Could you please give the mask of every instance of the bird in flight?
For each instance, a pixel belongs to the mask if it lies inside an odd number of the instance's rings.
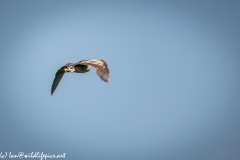
[[[51,91],[51,95],[53,94],[63,76],[65,72],[86,73],[85,72],[91,71],[90,70],[92,67],[96,69],[96,73],[104,82],[108,82],[110,78],[109,70],[107,65],[105,61],[103,60],[83,60],[78,62],[73,63],[69,63],[60,68],[56,73],[55,76],[52,86]]]

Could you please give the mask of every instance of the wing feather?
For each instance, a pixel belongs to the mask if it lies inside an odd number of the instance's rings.
[[[75,64],[87,65],[95,68],[96,69],[96,73],[104,82],[108,82],[110,79],[110,75],[109,70],[107,64],[104,60],[83,60],[78,62]]]
[[[54,80],[52,85],[51,92],[51,96],[53,94],[57,87],[63,76],[65,72],[64,70],[66,66],[61,67],[57,72],[56,72]]]

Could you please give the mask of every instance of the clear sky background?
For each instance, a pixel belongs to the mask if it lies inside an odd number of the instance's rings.
[[[0,0],[0,66],[1,70],[0,83],[0,152],[24,153],[37,152],[56,154],[66,153],[66,159],[71,160],[161,160],[236,160],[240,159],[240,83],[240,23],[239,19],[240,11],[240,2],[236,0],[228,1],[208,0],[186,1],[188,0],[160,1],[67,1],[55,0],[50,1]],[[109,83],[104,83],[95,73],[94,69],[84,74],[66,73],[52,97],[50,91],[56,71],[66,63],[79,61],[85,59],[104,59],[108,64],[111,76]]]

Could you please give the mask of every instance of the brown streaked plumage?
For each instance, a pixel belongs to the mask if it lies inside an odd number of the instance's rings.
[[[95,68],[96,70],[97,75],[105,82],[108,82],[110,78],[109,70],[107,65],[105,61],[103,60],[84,60],[77,62],[73,63],[69,63],[60,68],[56,73],[55,76],[52,86],[51,91],[51,95],[52,95],[57,87],[63,76],[65,72],[66,72],[84,73],[90,71],[91,67]]]

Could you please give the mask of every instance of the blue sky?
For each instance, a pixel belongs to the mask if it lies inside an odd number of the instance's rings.
[[[33,152],[41,152],[55,154],[66,153],[66,159],[100,160],[115,159],[165,159],[169,160],[206,159],[239,159],[240,138],[239,112],[240,100],[240,77],[239,73],[240,63],[240,32],[239,11],[240,3],[236,1],[133,1],[43,1],[13,1],[1,0],[0,5],[0,58],[1,62],[0,95],[1,117],[0,115],[1,137],[0,152],[26,153]],[[79,61],[86,59],[104,59],[108,64],[111,76],[109,84],[102,82],[93,69],[85,74],[66,73],[52,97],[50,92],[53,79],[57,70],[67,63]]]

